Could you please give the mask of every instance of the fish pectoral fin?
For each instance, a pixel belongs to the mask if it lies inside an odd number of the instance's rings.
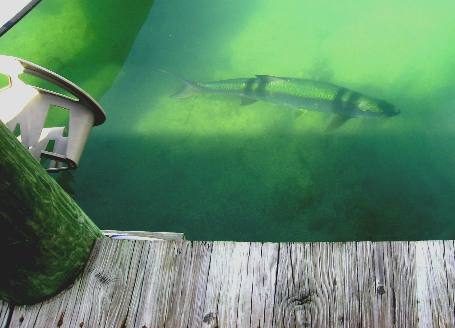
[[[241,106],[246,106],[254,103],[258,101],[257,100],[252,98],[242,98],[241,102]]]
[[[334,116],[327,127],[325,131],[328,132],[334,131],[340,127],[351,118],[351,117],[344,115],[340,115],[338,114]]]

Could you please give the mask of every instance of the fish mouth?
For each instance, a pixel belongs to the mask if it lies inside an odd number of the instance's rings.
[[[398,109],[392,104],[385,101],[381,101],[380,106],[381,109],[385,116],[390,117],[396,116],[400,114],[400,110]]]
[[[394,108],[393,111],[390,111],[385,113],[387,117],[391,117],[396,116],[400,114],[400,110],[396,108]]]

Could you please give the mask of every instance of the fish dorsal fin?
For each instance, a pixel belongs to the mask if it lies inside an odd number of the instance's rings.
[[[241,102],[241,106],[246,106],[254,103],[258,101],[255,99],[249,98],[243,97],[245,98],[242,98]]]
[[[282,81],[286,79],[280,77],[268,75],[256,75],[257,78],[262,79],[268,81]]]
[[[345,115],[341,115],[337,114],[332,119],[326,129],[326,132],[330,132],[335,130],[342,126],[345,122],[349,120],[351,117]]]

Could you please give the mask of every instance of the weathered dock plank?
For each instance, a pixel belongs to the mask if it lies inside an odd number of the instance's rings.
[[[453,241],[405,242],[293,243],[195,242],[181,240],[117,240],[107,238],[98,242],[83,273],[73,286],[48,301],[31,306],[16,306],[8,327],[199,327],[203,328],[240,327],[256,328],[277,327],[386,327],[455,327],[455,249]],[[4,327],[9,308],[0,302],[0,322]]]
[[[211,262],[212,247],[212,243],[206,243],[202,242],[196,243],[187,243],[182,244],[181,254],[178,259],[180,263],[176,263],[177,269],[169,306],[169,309],[165,324],[166,327],[201,327],[204,315],[204,310],[207,288],[207,278]],[[141,319],[147,327],[147,321],[143,321],[146,317],[142,315]],[[149,289],[147,293],[153,293],[153,290]]]
[[[417,313],[409,318],[405,314],[409,314],[407,292],[412,292],[411,278],[404,263],[411,256],[407,249],[401,249],[397,243],[327,243],[305,244],[281,244],[280,265],[277,281],[277,296],[274,307],[278,310],[274,322],[274,327],[414,327],[416,323]],[[392,256],[392,247],[395,251],[396,258]],[[401,288],[403,293],[395,293]]]
[[[273,244],[218,242],[213,244],[210,266],[207,277],[205,302],[202,319],[203,327],[271,327],[272,320],[278,258],[279,244]]]
[[[421,327],[454,327],[454,307],[455,279],[454,246],[453,241],[431,241],[416,243],[416,273],[418,300],[419,300],[418,309],[421,314],[421,319],[419,323]]]
[[[8,320],[10,312],[10,307],[7,303],[0,300],[0,327],[3,328],[7,327]]]
[[[20,306],[15,308],[10,327],[23,327],[25,323],[33,323],[33,327],[121,327],[127,315],[135,286],[140,278],[138,270],[144,267],[143,263],[148,251],[149,245],[144,241],[131,241],[106,239],[96,245],[93,253],[81,278],[77,280],[73,286],[47,302],[30,306]]]

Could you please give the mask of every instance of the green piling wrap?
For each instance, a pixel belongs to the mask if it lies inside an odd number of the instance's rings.
[[[38,302],[55,294],[72,283],[86,263],[95,240],[102,237],[102,233],[73,200],[37,162],[4,125],[0,123],[0,257],[1,264],[0,275],[0,298],[16,304],[29,304]]]

